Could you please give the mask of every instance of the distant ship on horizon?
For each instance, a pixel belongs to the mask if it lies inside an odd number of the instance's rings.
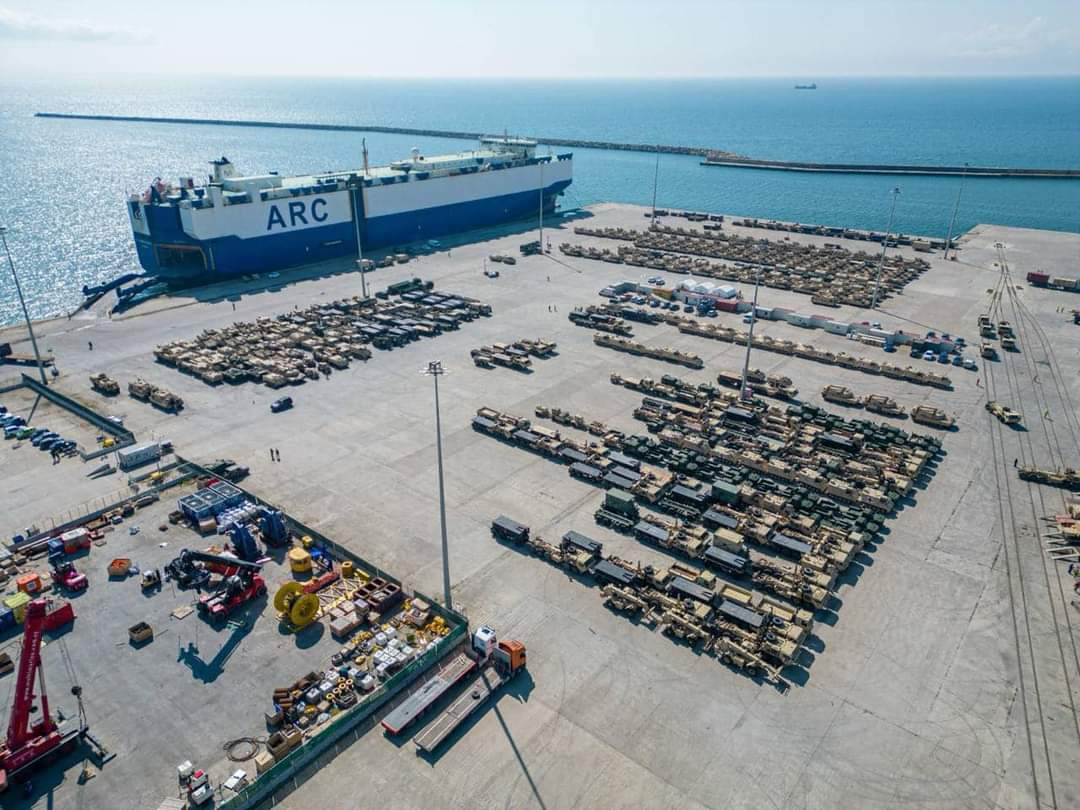
[[[816,83],[809,83],[811,84],[804,85],[796,84],[794,89],[799,90],[816,90],[817,88]]]

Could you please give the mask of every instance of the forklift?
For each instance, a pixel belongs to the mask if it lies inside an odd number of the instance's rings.
[[[183,560],[185,565],[193,567],[196,562],[208,564],[221,573],[222,577],[216,589],[211,593],[200,596],[197,607],[202,616],[217,624],[222,624],[234,610],[249,602],[266,595],[267,591],[266,583],[261,574],[262,565],[227,556],[184,550],[179,559]]]

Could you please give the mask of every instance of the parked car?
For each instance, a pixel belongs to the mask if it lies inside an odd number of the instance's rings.
[[[918,348],[913,347],[910,351],[909,356],[913,358],[919,358],[922,353]]]
[[[958,354],[952,357],[951,364],[954,366],[962,366],[964,358]]]
[[[937,359],[937,355],[931,350],[927,350],[922,355],[923,359],[929,361],[933,361]]]
[[[278,413],[289,409],[293,407],[293,401],[291,397],[288,396],[282,397],[272,402],[270,408],[273,413]]]
[[[745,313],[741,321],[745,324],[750,324],[753,320],[753,316],[749,313]]]
[[[40,427],[36,428],[31,436],[32,441],[43,435],[52,432],[46,427]]]
[[[942,353],[938,356],[937,361],[941,364],[949,364],[950,361],[948,353]]]
[[[3,428],[4,432],[4,439],[12,439],[21,428],[21,426],[15,425],[8,425]]]
[[[963,358],[963,366],[964,368],[972,371],[977,370],[977,363],[971,358]]]
[[[683,307],[683,312],[686,313],[693,313],[694,309],[693,305],[687,304]]]
[[[16,431],[15,437],[20,440],[23,440],[28,438],[32,435],[34,428],[27,426],[22,426]]]
[[[497,270],[491,270],[489,269],[484,271],[484,275],[489,278],[498,278],[500,274]]]
[[[62,444],[64,440],[59,435],[53,435],[45,437],[37,446],[42,450],[49,450],[56,447],[57,445]]]
[[[53,438],[58,438],[58,434],[47,430],[43,432],[31,434],[31,443],[35,446],[40,446],[46,439]]]

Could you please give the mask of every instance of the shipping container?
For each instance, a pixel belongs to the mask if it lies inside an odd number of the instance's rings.
[[[714,303],[715,308],[719,311],[734,313],[738,311],[739,302],[734,300],[715,300]]]
[[[1039,272],[1029,272],[1027,275],[1027,281],[1038,286],[1045,286],[1048,282],[1050,277],[1048,274]]]
[[[159,441],[120,449],[117,453],[119,467],[123,470],[129,470],[151,461],[158,460],[161,456],[161,446]]]
[[[851,328],[850,324],[836,321],[826,321],[823,326],[825,331],[832,334],[847,335]]]

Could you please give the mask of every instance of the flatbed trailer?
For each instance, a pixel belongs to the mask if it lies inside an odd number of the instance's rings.
[[[514,675],[503,675],[493,664],[483,668],[479,675],[451,705],[412,739],[419,750],[429,754],[435,750],[483,704]]]
[[[437,673],[387,715],[381,722],[382,727],[391,734],[398,734],[429,708],[452,687],[476,668],[477,663],[464,652],[460,652],[439,668]]]

